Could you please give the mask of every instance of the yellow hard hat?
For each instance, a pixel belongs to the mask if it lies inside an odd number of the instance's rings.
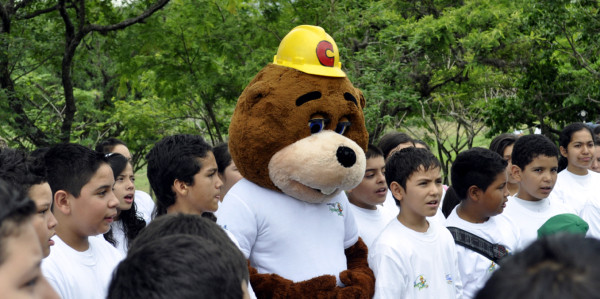
[[[282,40],[279,46],[277,53],[274,57],[274,64],[293,68],[309,74],[333,77],[346,77],[346,75],[341,69],[341,63],[339,60],[339,51],[337,45],[330,35],[325,32],[320,26],[300,25],[291,30]]]

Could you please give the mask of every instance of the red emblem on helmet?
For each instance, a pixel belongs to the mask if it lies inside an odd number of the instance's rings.
[[[334,61],[335,59],[333,55],[334,51],[333,44],[325,40],[318,42],[318,44],[316,50],[316,54],[319,61],[323,66],[332,67],[334,66]],[[328,56],[331,55],[333,56]]]

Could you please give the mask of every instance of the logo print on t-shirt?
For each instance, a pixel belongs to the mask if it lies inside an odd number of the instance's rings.
[[[451,274],[446,274],[446,276],[445,276],[447,284],[451,284],[449,285],[453,284],[453,280]]]
[[[424,288],[428,288],[429,285],[428,285],[426,280],[423,275],[419,275],[416,279],[414,283],[414,288],[419,288],[417,289],[421,290]]]
[[[341,204],[338,202],[334,202],[336,203],[327,203],[327,204],[329,207],[329,211],[336,213],[340,216],[343,216],[343,210]]]
[[[496,264],[492,261],[490,266],[488,268],[488,272],[493,272],[496,268]]]

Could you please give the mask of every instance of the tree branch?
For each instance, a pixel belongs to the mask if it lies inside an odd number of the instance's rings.
[[[138,23],[151,16],[155,12],[159,10],[168,4],[169,0],[161,0],[150,6],[146,11],[141,14],[133,18],[128,19],[116,24],[106,25],[102,25],[90,24],[84,27],[83,31],[87,32],[96,31],[102,33],[108,33],[106,32],[122,29],[134,24]]]
[[[15,19],[20,20],[25,20],[34,18],[40,15],[52,12],[58,9],[58,4],[44,9],[43,9],[35,11],[35,12],[22,16],[19,16]]]
[[[561,27],[564,34],[570,46],[574,56],[581,66],[593,75],[599,78],[600,78],[600,73],[590,67],[586,60],[581,53],[578,52],[571,37],[570,37],[565,25],[563,21],[563,23]]]

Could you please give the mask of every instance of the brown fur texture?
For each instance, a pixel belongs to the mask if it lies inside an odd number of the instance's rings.
[[[325,275],[317,277],[301,282],[295,283],[276,274],[260,274],[253,268],[249,265],[250,279],[257,298],[333,298],[337,299],[354,298],[372,298],[374,294],[375,283],[374,280],[374,275],[367,262],[367,247],[364,243],[360,237],[356,243],[344,251],[348,260],[348,270],[344,271],[340,274],[340,279],[347,286],[342,288],[336,286],[336,280],[335,276],[329,275]]]
[[[229,148],[232,158],[240,172],[245,178],[265,188],[280,191],[270,179],[268,168],[269,161],[273,155],[294,142],[311,135],[308,122],[314,114],[319,113],[331,120],[326,129],[334,130],[339,121],[345,117],[352,123],[344,135],[355,142],[366,151],[368,136],[362,111],[365,105],[365,99],[361,92],[353,86],[347,78],[317,76],[304,73],[291,68],[269,64],[256,75],[240,96],[232,118],[229,130]],[[323,96],[319,99],[296,107],[296,101],[300,96],[313,91],[319,91]],[[356,99],[360,107],[344,98],[346,92],[352,94]]]
[[[319,154],[320,141],[307,144],[313,151],[308,158],[321,154],[324,163],[304,163],[302,158],[295,164],[287,159],[299,156],[307,146],[302,144],[299,150],[292,145],[302,140],[310,140],[311,132],[308,124],[310,119],[317,115],[330,120],[324,130],[334,130],[339,122],[350,121],[351,125],[343,135],[348,138],[341,138],[341,144],[353,143],[356,150],[367,150],[368,134],[366,129],[362,110],[365,105],[365,100],[361,92],[353,86],[347,78],[310,75],[291,68],[270,64],[259,72],[246,88],[239,99],[231,121],[229,132],[229,148],[232,158],[240,172],[246,179],[262,187],[282,192],[273,181],[272,177],[288,190],[286,194],[297,199],[309,202],[323,202],[324,198],[311,193],[320,188],[323,194],[336,191],[338,195],[341,190],[331,191],[358,184],[364,174],[364,168],[354,168],[351,175],[340,175],[338,170],[333,173],[326,160],[335,159],[335,153]],[[253,289],[258,298],[370,298],[374,295],[375,278],[367,262],[367,248],[359,237],[357,243],[345,250],[347,269],[339,274],[340,279],[347,287],[337,287],[335,276],[329,275],[320,276],[297,283],[276,274],[259,274],[250,266],[250,277]],[[315,177],[314,183],[330,182],[322,186],[311,186],[309,182],[305,187],[296,187],[293,174],[309,174]],[[319,92],[321,97],[298,105],[297,99],[311,92]],[[365,164],[364,152],[360,152],[363,158],[357,157],[357,164]],[[343,179],[330,181],[330,175],[337,175]],[[331,138],[325,138],[329,142],[337,143]],[[298,164],[303,170],[298,172]],[[292,169],[286,172],[285,167]],[[283,156],[280,160],[278,153]]]

